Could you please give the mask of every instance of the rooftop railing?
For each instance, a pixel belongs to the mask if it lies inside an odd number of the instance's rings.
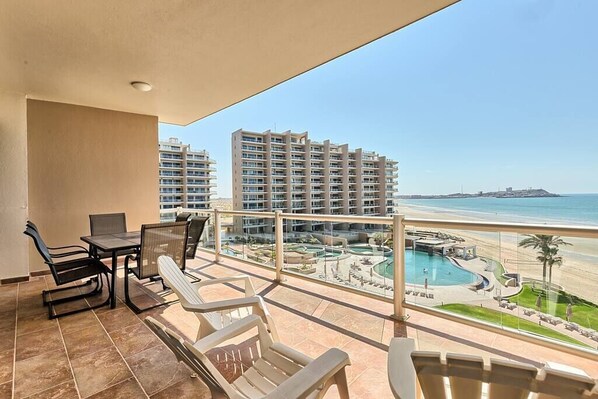
[[[409,308],[480,328],[598,360],[598,272],[592,268],[592,252],[598,233],[597,227],[407,218],[399,214],[391,217],[269,212],[179,209],[213,216],[203,238],[205,250],[213,251],[216,261],[230,256],[272,270],[274,280],[282,281],[285,275],[291,275],[393,303],[393,318],[407,320]],[[541,254],[541,246],[533,240],[553,238],[552,253]],[[227,221],[227,229],[222,228],[223,220]]]

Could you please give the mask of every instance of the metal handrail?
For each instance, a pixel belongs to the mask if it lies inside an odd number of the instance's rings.
[[[292,220],[384,225],[392,226],[393,232],[398,239],[393,240],[394,264],[394,296],[392,300],[394,307],[393,318],[405,319],[405,309],[409,308],[433,314],[439,317],[462,322],[479,328],[513,337],[517,335],[520,339],[561,350],[591,359],[598,359],[598,352],[576,347],[540,336],[536,336],[504,327],[491,325],[477,320],[411,303],[405,302],[405,260],[403,255],[405,248],[405,235],[408,228],[413,227],[500,233],[541,234],[585,238],[598,238],[598,226],[562,225],[493,222],[408,218],[401,215],[386,217],[347,215],[281,213],[281,211],[271,212],[239,211],[234,210],[173,208],[160,210],[160,214],[177,212],[206,213],[214,215],[215,255],[217,263],[221,258],[221,215],[228,215],[266,219],[274,219],[276,256],[275,267],[275,280],[280,281],[287,272],[283,270],[284,237],[283,232],[284,220]],[[387,301],[391,300],[373,293],[337,286],[337,288]],[[335,285],[325,281],[309,279],[323,285]],[[300,278],[307,278],[302,276],[296,276]]]

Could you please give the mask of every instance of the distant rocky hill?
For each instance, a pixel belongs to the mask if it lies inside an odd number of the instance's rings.
[[[518,190],[513,190],[512,188],[508,188],[504,191],[486,192],[479,192],[474,194],[462,193],[457,193],[445,195],[404,195],[398,196],[398,198],[405,199],[439,199],[462,198],[476,198],[480,197],[501,198],[530,198],[553,197],[560,197],[560,195],[549,192],[543,189],[531,189],[533,188]]]
[[[233,206],[232,198],[216,198],[211,200],[211,207],[215,209],[226,210],[232,210]]]

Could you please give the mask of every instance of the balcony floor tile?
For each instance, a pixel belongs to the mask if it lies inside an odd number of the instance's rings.
[[[210,398],[207,386],[176,361],[172,354],[141,321],[149,315],[167,325],[187,340],[194,341],[200,324],[198,319],[175,304],[150,310],[137,316],[122,303],[124,275],[121,268],[118,273],[117,293],[120,299],[115,310],[105,307],[51,321],[47,320],[47,309],[41,305],[41,290],[54,286],[51,276],[37,277],[29,282],[0,287],[0,369],[0,398],[13,398],[13,372],[16,383],[14,397],[107,398],[127,397],[136,398]],[[197,258],[187,264],[189,271],[204,279],[249,273],[258,294],[263,296],[277,327],[282,342],[313,357],[320,355],[331,347],[338,347],[349,354],[352,364],[347,370],[351,398],[392,398],[386,375],[388,344],[393,337],[411,337],[416,339],[419,349],[459,352],[494,358],[506,358],[530,363],[539,366],[546,361],[555,361],[583,369],[591,376],[598,376],[598,363],[583,358],[461,324],[412,310],[408,311],[410,317],[405,323],[390,319],[392,304],[290,276],[281,284],[273,283],[274,271],[227,258],[216,264],[211,254],[200,252]],[[255,348],[255,338],[248,334],[210,352],[209,357],[230,381],[250,365]],[[163,296],[161,284],[140,283],[132,277],[131,282],[135,302],[142,306],[170,299],[172,295]],[[202,288],[202,294],[208,301],[242,296],[243,282]],[[337,390],[333,387],[325,398],[338,398]],[[65,305],[63,310],[82,305],[78,303]],[[89,302],[96,303],[102,299],[92,298]],[[18,361],[14,362],[15,349]]]

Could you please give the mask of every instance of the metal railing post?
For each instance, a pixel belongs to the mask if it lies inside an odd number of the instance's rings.
[[[392,316],[394,319],[401,320],[406,320],[407,318],[403,304],[405,296],[405,236],[404,215],[399,215],[395,214],[393,217],[393,249],[394,261],[393,265],[394,269],[394,275],[393,286],[394,290],[393,307],[394,312]]]
[[[214,248],[215,254],[215,261],[220,263],[221,255],[220,257],[221,249],[221,217],[220,213],[218,209],[214,209],[214,232],[215,250]]]
[[[275,280],[279,282],[282,281],[282,271],[284,259],[284,254],[283,247],[284,243],[283,224],[283,219],[281,210],[276,210],[275,213],[275,269],[276,273]]]

